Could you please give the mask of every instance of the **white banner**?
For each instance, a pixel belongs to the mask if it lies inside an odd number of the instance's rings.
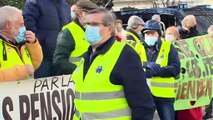
[[[11,82],[4,82],[0,83],[0,120],[71,120],[73,116],[74,108],[73,102],[74,100],[74,83],[71,79],[71,75],[68,75],[64,76],[59,76],[44,78],[19,81]]]

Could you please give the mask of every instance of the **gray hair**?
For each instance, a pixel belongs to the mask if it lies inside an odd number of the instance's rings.
[[[111,26],[113,29],[113,34],[115,34],[115,28],[116,22],[116,18],[115,14],[111,12],[104,8],[98,8],[93,10],[92,10],[88,12],[87,11],[87,15],[96,13],[100,13],[104,15],[102,19],[103,24],[106,26]]]
[[[212,32],[213,32],[213,25],[210,25],[207,31],[208,33],[208,34]]]
[[[138,16],[137,16],[134,15],[130,17],[128,21],[128,25],[127,28],[134,29],[135,29],[139,26],[137,25],[144,25],[145,24],[143,20],[143,19]]]
[[[155,14],[155,15],[152,16],[151,20],[155,20],[159,22],[161,21],[160,15]]]
[[[187,25],[187,24],[191,25],[193,21],[196,21],[196,19],[194,15],[186,15],[181,22],[182,25]]]
[[[188,21],[189,20],[185,17],[184,17],[181,22],[182,26],[183,26],[187,25]]]
[[[15,7],[9,6],[2,6],[4,7],[0,7],[0,28],[1,30],[4,26],[5,22],[10,21],[11,22],[13,22],[19,19],[17,17],[16,14],[18,13],[22,14],[22,11]]]

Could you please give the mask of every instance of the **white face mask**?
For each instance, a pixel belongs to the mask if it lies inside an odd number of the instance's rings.
[[[158,37],[145,37],[145,40],[144,40],[147,45],[150,46],[154,46],[157,41],[158,41]]]
[[[171,42],[176,40],[174,36],[175,35],[168,34],[166,35],[165,36],[166,41],[170,41]]]

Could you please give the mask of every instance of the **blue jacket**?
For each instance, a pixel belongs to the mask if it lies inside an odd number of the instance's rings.
[[[179,75],[180,71],[180,60],[178,56],[178,53],[175,47],[171,44],[170,50],[168,58],[169,59],[168,62],[168,66],[162,68],[163,72],[157,75],[157,76],[162,77],[177,77]],[[143,44],[145,48],[148,61],[149,62],[155,62],[156,60],[161,47],[162,42],[161,42],[160,38],[155,45],[151,47],[147,45],[146,44],[145,42],[141,43]]]
[[[55,49],[57,36],[58,34],[61,30],[63,26],[67,24],[71,21],[70,12],[70,7],[67,2],[64,1],[66,0],[26,0],[26,2],[23,11],[24,22],[27,30],[29,30],[33,31],[40,42],[43,51],[44,57],[44,59],[47,59],[52,60],[52,57]]]
[[[177,77],[179,75],[180,71],[180,67],[181,65],[180,60],[178,56],[178,53],[175,47],[171,44],[170,50],[168,58],[168,65],[166,67],[162,67],[162,71],[159,75],[158,73],[157,76],[162,77]],[[162,42],[159,38],[157,42],[154,46],[150,47],[144,42],[141,44],[143,44],[145,48],[148,61],[149,62],[155,62],[159,53],[162,43]],[[155,98],[153,99],[158,99],[160,101],[174,101],[174,98],[161,98],[153,96]]]

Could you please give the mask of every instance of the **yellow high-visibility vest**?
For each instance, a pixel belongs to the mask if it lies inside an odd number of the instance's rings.
[[[1,40],[0,38],[0,56],[1,54],[0,60],[1,66],[1,70],[3,70],[7,69],[12,68],[17,65],[24,66],[26,64],[28,64],[32,66],[33,67],[30,55],[26,49],[24,49],[23,53],[19,53],[17,53],[21,51],[20,50],[16,50],[15,47],[16,46],[13,46],[7,43],[3,42],[2,38]],[[20,56],[18,55],[20,54]]]
[[[174,98],[175,96],[175,94],[174,89],[175,91],[174,85],[174,81],[175,83],[174,77],[163,78],[161,77],[152,77],[151,79],[150,77],[151,85],[151,91],[153,95],[157,97],[168,98]],[[160,51],[157,58],[155,62],[161,66],[162,67],[164,67],[168,65],[168,58],[170,50],[171,42],[162,41],[162,45],[161,46]],[[136,44],[136,45],[135,49],[137,53],[138,53],[140,57],[142,62],[147,62],[147,57],[145,49],[143,45],[141,44]]]
[[[110,82],[110,75],[122,51],[125,44],[115,41],[112,46],[105,54],[97,56],[92,63],[84,79],[83,77],[84,65],[84,59],[82,59],[79,65],[74,72],[72,76],[73,81],[74,79],[75,85],[75,98],[74,102],[76,107],[76,112],[74,116],[74,120],[79,120],[80,117],[83,120],[103,120],[101,119],[108,120],[131,120],[131,112],[125,97],[122,85],[115,85]]]
[[[126,31],[126,36],[132,36],[135,40],[136,41],[126,39],[127,43],[134,48],[136,44],[140,43],[140,39],[138,39],[138,37],[132,33],[128,31]]]
[[[78,65],[82,57],[80,56],[84,55],[82,54],[86,52],[89,46],[89,43],[84,39],[85,37],[85,33],[83,29],[77,24],[74,22],[72,22],[68,24],[63,27],[62,30],[66,29],[67,28],[70,32],[73,37],[75,44],[75,48],[71,53],[69,59],[70,62],[76,65]]]

